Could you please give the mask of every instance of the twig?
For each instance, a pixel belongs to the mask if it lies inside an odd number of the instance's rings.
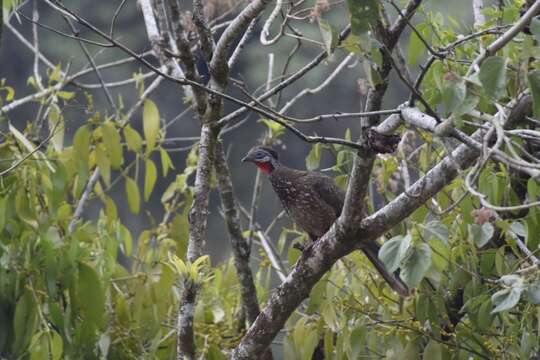
[[[98,69],[96,64],[94,60],[90,54],[84,43],[79,39],[79,44],[84,54],[91,66],[104,92],[109,103],[114,110],[118,113],[118,108],[115,103],[109,90],[107,87],[99,69]],[[78,34],[79,32],[72,23],[70,19],[66,18],[65,19],[69,26],[71,30],[74,34]]]
[[[354,56],[352,53],[347,55],[328,77],[318,86],[314,88],[308,88],[304,89],[288,101],[279,111],[281,114],[286,113],[289,108],[293,106],[296,102],[306,95],[310,95],[317,94],[331,83],[344,68]],[[302,122],[306,122],[304,119]]]
[[[244,33],[244,34],[236,47],[228,61],[228,65],[229,69],[232,69],[236,63],[239,57],[239,55],[252,37],[256,26],[257,24],[257,19],[259,18],[254,18],[251,22]]]
[[[6,169],[0,172],[0,176],[5,176],[18,167],[25,161],[39,151],[55,134],[55,132],[60,122],[57,122],[52,130],[45,140],[44,140],[28,153],[21,159],[17,161],[9,167]]]
[[[415,26],[410,23],[408,16],[404,15],[400,8],[391,0],[387,0],[395,9],[401,17],[401,18],[411,29],[424,45],[430,54],[431,54],[436,57],[440,58],[444,58],[446,54],[444,52],[440,52],[433,49],[426,39],[424,39],[423,35],[419,33]]]
[[[276,0],[275,6],[268,18],[265,22],[262,30],[260,34],[260,41],[262,45],[267,46],[276,43],[282,34],[281,30],[274,38],[270,39],[266,38],[270,35],[270,28],[272,24],[276,18],[278,16],[283,5],[283,0]]]
[[[311,70],[313,69],[325,59],[329,56],[327,51],[323,51],[318,56],[295,73],[268,91],[256,98],[259,101],[263,101],[276,94],[302,77]],[[217,124],[222,126],[242,115],[250,109],[250,107],[246,106],[235,111],[221,118]],[[340,34],[338,41],[338,45],[350,32],[350,26],[347,26]],[[256,103],[251,102],[247,105],[252,105]]]
[[[98,180],[100,175],[100,171],[98,167],[96,167],[87,183],[84,191],[78,203],[72,218],[69,223],[67,233],[70,234],[75,230],[75,227],[78,221],[81,217],[86,203]]]
[[[72,39],[92,45],[101,47],[108,48],[114,47],[114,45],[109,43],[103,43],[84,38],[79,36],[65,33],[47,25],[41,23],[36,20],[31,18],[27,16],[23,13],[17,10],[17,14],[26,20],[42,28],[61,36]]]
[[[126,0],[122,0],[121,2],[116,9],[111,20],[110,30],[109,34],[111,38],[114,38],[114,34],[116,21],[126,2]]]
[[[265,235],[262,231],[257,231],[257,235],[260,241],[261,245],[269,259],[272,266],[278,275],[281,281],[285,281],[287,274],[281,261],[274,251]]]

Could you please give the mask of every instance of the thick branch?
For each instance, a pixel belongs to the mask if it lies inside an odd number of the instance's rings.
[[[215,152],[215,169],[219,185],[221,201],[234,257],[234,261],[240,283],[241,297],[244,310],[249,324],[253,323],[258,315],[260,310],[252,273],[249,263],[251,249],[249,244],[243,236],[240,224],[239,214],[234,196],[232,183],[230,173],[224,153],[222,142],[217,140]]]
[[[265,8],[271,1],[269,0],[254,0],[231,22],[224,32],[215,46],[215,50],[210,63],[210,68],[212,75],[218,83],[223,84],[227,83],[228,68],[227,57],[230,46],[234,40],[236,38],[247,29],[252,20],[256,18]]]
[[[331,267],[340,258],[348,254],[356,248],[362,248],[362,244],[373,241],[398,224],[457,177],[459,168],[463,169],[471,165],[480,153],[462,144],[408,189],[388,204],[375,213],[361,221],[361,225],[357,231],[352,230],[348,223],[345,227],[342,218],[315,244],[309,253],[304,253],[286,279],[273,293],[266,306],[233,353],[232,359],[250,359],[259,351],[267,346],[282,327],[289,316],[295,309],[309,294],[312,288],[316,283]],[[479,129],[472,137],[479,137],[483,134]],[[419,194],[413,197],[409,194]]]
[[[203,124],[201,130],[201,134],[198,154],[197,171],[195,179],[193,204],[190,210],[189,217],[190,230],[189,231],[189,240],[187,252],[187,259],[192,262],[202,255],[207,222],[209,194],[215,142],[216,137],[214,132],[208,124]]]
[[[233,353],[231,359],[252,359],[258,353],[267,347],[293,311],[309,294],[312,288],[317,282],[331,267],[336,261],[353,250],[358,234],[356,230],[359,226],[363,213],[362,201],[365,195],[374,158],[374,154],[363,151],[356,155],[342,215],[325,235],[314,244],[309,250],[304,252],[291,272],[279,287],[274,291],[267,304]],[[370,111],[380,110],[382,102],[387,86],[386,79],[391,70],[391,62],[384,58],[390,54],[383,54],[383,64],[379,72],[383,81],[374,89],[370,90],[365,110]],[[380,21],[375,30],[375,34],[391,52],[406,24],[404,19],[399,19],[389,32]],[[421,1],[412,0],[407,7],[406,14],[411,17]],[[378,118],[378,114],[369,119],[373,124]]]

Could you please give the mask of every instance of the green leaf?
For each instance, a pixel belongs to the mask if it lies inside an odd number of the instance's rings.
[[[529,201],[533,201],[536,200],[538,194],[539,194],[537,181],[536,180],[535,178],[530,178],[527,183],[527,194],[529,198]]]
[[[336,331],[339,329],[339,322],[337,318],[336,310],[332,301],[327,301],[322,305],[321,314],[326,324],[331,330]]]
[[[148,155],[155,147],[160,128],[160,117],[158,109],[154,102],[151,100],[147,99],[144,101],[143,118],[143,126],[144,134],[146,142],[146,154]]]
[[[112,169],[119,169],[123,162],[123,153],[121,143],[121,138],[119,133],[115,126],[112,122],[108,121],[101,126],[104,141],[110,161]]]
[[[130,125],[128,125],[123,129],[124,137],[125,137],[128,149],[135,152],[139,152],[142,146],[143,141],[141,137],[137,131],[133,129]]]
[[[362,63],[364,70],[365,73],[370,84],[370,85],[374,87],[383,82],[383,79],[382,79],[380,74],[375,67],[368,59],[364,59]]]
[[[79,166],[83,165],[88,168],[89,157],[90,143],[90,132],[87,126],[85,125],[79,128],[76,132],[73,139],[73,147],[76,158]]]
[[[432,262],[436,269],[442,272],[448,268],[450,255],[450,250],[448,244],[436,238],[433,238],[427,241],[432,249]]]
[[[534,70],[529,72],[527,76],[529,86],[533,100],[533,114],[536,119],[540,119],[540,70]]]
[[[323,42],[328,55],[331,55],[334,51],[337,42],[336,39],[337,38],[335,29],[331,25],[329,22],[320,17],[317,18]]]
[[[339,47],[342,48],[349,53],[362,54],[363,54],[362,50],[359,45],[360,40],[359,37],[351,34],[348,36],[341,42]]]
[[[165,149],[161,148],[160,149],[160,154],[162,166],[163,174],[164,177],[166,177],[168,173],[169,169],[174,169],[174,166],[169,155]]]
[[[413,248],[412,253],[405,260],[401,267],[401,271],[400,276],[405,283],[411,288],[417,286],[424,277],[432,262],[431,257],[431,251],[430,247],[426,244],[423,243],[418,246]]]
[[[497,100],[505,94],[506,84],[506,61],[504,58],[496,56],[490,56],[481,65],[479,73],[479,80],[482,84],[482,88],[488,97]]]
[[[380,249],[378,255],[379,259],[385,264],[385,266],[389,272],[394,272],[400,265],[407,254],[411,244],[412,238],[410,234],[403,236],[399,235],[385,242]]]
[[[479,330],[486,330],[490,327],[493,320],[493,316],[490,311],[492,307],[492,303],[487,298],[480,306],[478,310],[477,323]]]
[[[62,79],[62,73],[61,64],[57,64],[53,70],[49,73],[49,80],[52,82],[60,82]]]
[[[35,229],[37,229],[39,225],[36,218],[35,209],[31,202],[32,198],[29,198],[29,195],[23,187],[20,187],[17,192],[15,198],[15,211],[19,218]]]
[[[1,89],[6,91],[6,96],[5,100],[8,102],[14,101],[13,100],[15,95],[15,91],[12,87],[8,86],[5,86]]]
[[[529,28],[531,32],[534,36],[536,40],[536,41],[540,42],[540,21],[537,17],[533,17],[531,20]]]
[[[56,95],[61,98],[65,100],[69,100],[73,98],[75,96],[75,92],[62,91],[58,91],[57,93],[56,91]]]
[[[227,358],[222,352],[218,346],[214,344],[210,344],[206,355],[205,358],[209,360],[226,360]]]
[[[420,225],[424,230],[424,238],[427,239],[434,237],[439,239],[448,245],[449,233],[448,228],[444,224],[437,220],[432,220],[425,225],[421,224]]]
[[[23,294],[17,302],[13,321],[15,341],[13,345],[15,354],[20,354],[27,350],[28,347],[33,334],[36,329],[38,317],[37,305],[34,296],[30,290],[25,290]]]
[[[526,226],[527,225],[520,221],[516,221],[512,223],[510,227],[510,230],[516,234],[526,239],[528,234]]]
[[[415,32],[411,31],[407,48],[407,62],[412,65],[417,64],[419,58],[423,55],[425,51],[425,47],[423,43]],[[416,28],[423,36],[423,29],[426,27],[419,23]]]
[[[4,197],[0,198],[0,234],[4,228],[6,221],[6,213],[7,197]]]
[[[117,230],[117,236],[120,243],[123,251],[126,256],[130,256],[131,255],[132,247],[132,237],[130,231],[123,225],[119,223],[118,224],[119,226]]]
[[[316,169],[319,167],[321,154],[321,144],[317,142],[312,148],[306,159],[306,168],[311,171]]]
[[[379,17],[379,13],[378,9],[379,3],[375,0],[348,0],[347,2],[350,14],[350,18],[352,34],[357,35],[362,35],[369,31],[370,27],[374,25],[378,21]]]
[[[62,338],[58,333],[54,331],[50,331],[51,338],[50,343],[50,358],[53,360],[60,360],[63,352],[63,342]]]
[[[467,93],[465,98],[461,105],[454,110],[452,114],[456,117],[455,119],[458,124],[461,119],[462,118],[458,117],[464,114],[467,114],[476,108],[480,100],[478,96],[474,96],[473,94],[469,93]]]
[[[508,310],[512,308],[519,302],[523,288],[523,287],[519,286],[517,287],[507,288],[499,291],[492,295],[491,299],[493,304],[497,306],[491,311],[492,314]]]
[[[536,305],[536,304],[540,304],[540,281],[537,281],[537,282],[530,284],[526,290],[527,300],[529,302]]]
[[[100,278],[94,269],[88,265],[81,262],[79,265],[78,290],[78,300],[81,306],[82,311],[86,318],[100,328],[104,323],[105,301],[105,297]]]
[[[101,175],[107,185],[109,186],[111,182],[111,162],[109,158],[106,153],[106,151],[103,144],[97,144],[95,149],[96,161],[98,167],[99,167]]]
[[[152,192],[157,179],[157,171],[156,167],[154,163],[151,159],[147,159],[145,163],[145,167],[146,169],[145,174],[144,197],[145,201],[149,201],[148,200]]]
[[[261,119],[257,122],[263,123],[267,127],[270,132],[271,136],[274,138],[276,138],[283,134],[285,130],[285,127],[279,123],[269,119]]]
[[[379,70],[383,65],[383,59],[381,50],[382,46],[382,44],[375,39],[374,38],[370,38],[369,45],[369,57],[372,63],[374,63]]]
[[[333,354],[334,346],[334,334],[330,329],[326,329],[324,336],[324,359],[331,359]]]
[[[423,356],[423,360],[441,360],[443,359],[442,352],[442,348],[441,344],[440,344],[434,340],[430,340],[429,342],[424,349]]]
[[[419,347],[416,341],[409,341],[406,346],[403,352],[403,359],[415,359],[419,358],[420,354],[419,351]]]
[[[523,359],[530,359],[532,350],[538,345],[535,335],[534,335],[527,331],[523,331],[521,335],[520,346],[520,358]]]
[[[363,349],[363,345],[365,340],[366,326],[360,326],[352,331],[350,335],[350,342],[351,346],[349,359],[359,359],[361,353]]]
[[[125,182],[125,187],[126,193],[128,200],[128,205],[130,210],[133,214],[137,214],[140,209],[140,195],[138,186],[136,182],[130,177],[126,177]]]
[[[464,80],[460,77],[452,73],[448,73],[444,75],[444,79],[442,93],[443,103],[444,103],[446,112],[449,113],[453,112],[459,109],[464,102],[466,95],[466,85]]]
[[[477,247],[480,248],[487,244],[493,236],[495,230],[492,224],[488,222],[481,225],[473,224],[469,224],[468,227],[469,233],[473,239]]]
[[[54,134],[50,141],[53,145],[55,151],[60,152],[63,150],[64,144],[64,138],[65,132],[64,119],[61,113],[61,111],[57,105],[52,105],[49,112],[48,119],[49,129],[55,129]]]

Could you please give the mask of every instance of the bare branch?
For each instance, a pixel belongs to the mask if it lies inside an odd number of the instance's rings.
[[[214,164],[219,184],[220,194],[225,219],[233,252],[235,265],[237,272],[241,288],[241,297],[245,313],[249,324],[254,322],[260,311],[256,290],[253,279],[253,275],[249,265],[250,253],[251,252],[250,245],[243,236],[242,233],[236,201],[234,197],[233,188],[230,173],[224,153],[222,142],[217,140],[215,152],[215,160]]]
[[[474,26],[475,28],[479,28],[483,26],[485,23],[485,17],[482,13],[483,7],[484,7],[483,0],[473,0],[472,3],[473,8]]]
[[[260,34],[260,40],[261,44],[266,46],[271,45],[277,42],[281,35],[281,33],[277,34],[274,38],[270,39],[266,38],[270,35],[270,28],[272,24],[276,18],[279,14],[283,5],[283,0],[277,0],[274,8],[268,18],[265,22],[262,30]]]
[[[245,31],[251,22],[263,11],[270,0],[254,0],[239,14],[236,17],[226,29],[215,46],[215,50],[210,63],[211,72],[216,81],[222,86],[226,83],[228,71],[227,56],[232,41]]]
[[[207,24],[207,20],[205,19],[204,12],[203,4],[201,0],[193,0],[193,19],[199,36],[199,40],[201,44],[201,49],[208,63],[213,55],[214,42],[213,41],[212,33]]]
[[[98,167],[96,167],[87,183],[82,195],[78,202],[74,213],[68,225],[68,234],[72,233],[75,229],[77,223],[81,217],[85,206],[89,198],[91,192],[93,191],[96,184],[99,179],[100,171]]]
[[[230,57],[228,61],[228,65],[229,69],[232,69],[236,63],[239,55],[244,48],[247,43],[252,38],[255,28],[257,24],[257,19],[259,18],[256,18],[252,20],[238,44]]]

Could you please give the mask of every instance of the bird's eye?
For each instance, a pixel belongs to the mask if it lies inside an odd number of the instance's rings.
[[[260,159],[264,157],[265,156],[264,153],[259,152],[257,153],[256,153],[255,157],[258,159]]]

